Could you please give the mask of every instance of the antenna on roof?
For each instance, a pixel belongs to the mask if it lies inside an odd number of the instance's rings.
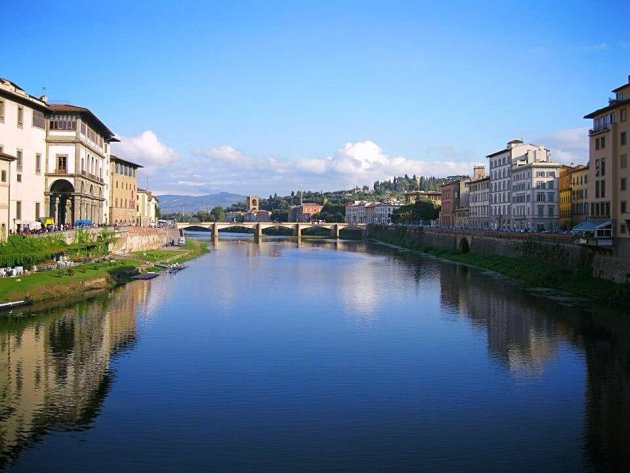
[[[40,100],[46,103],[48,102],[48,98],[46,94],[46,86],[42,86],[42,93],[40,97]]]

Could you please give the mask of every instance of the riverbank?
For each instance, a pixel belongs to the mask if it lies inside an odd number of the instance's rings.
[[[422,243],[415,238],[402,232],[379,232],[370,236],[370,240],[412,250],[446,260],[495,272],[520,282],[526,287],[540,293],[550,289],[569,293],[580,299],[587,299],[597,304],[620,311],[624,316],[630,317],[630,285],[617,283],[597,278],[578,268],[567,268],[529,258],[519,258],[496,255],[486,255],[433,247]]]
[[[17,277],[0,279],[0,302],[7,302],[28,299],[34,302],[29,311],[71,304],[131,281],[134,275],[148,271],[161,272],[164,268],[154,265],[159,262],[166,264],[182,263],[198,257],[207,251],[207,243],[187,238],[186,246],[136,252],[123,256],[102,258],[99,260],[58,269],[37,272]]]

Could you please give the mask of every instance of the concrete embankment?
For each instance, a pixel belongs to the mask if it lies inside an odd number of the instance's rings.
[[[389,226],[369,225],[367,232],[368,238],[393,243],[407,242],[420,248],[433,248],[462,253],[468,253],[491,257],[496,256],[531,261],[555,268],[561,271],[568,271],[611,281],[622,284],[628,283],[630,278],[630,246],[618,240],[613,248],[601,248],[575,244],[569,235],[507,233],[486,231],[471,231],[405,226]]]

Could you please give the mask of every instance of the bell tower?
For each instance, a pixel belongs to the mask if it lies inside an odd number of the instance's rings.
[[[249,195],[248,197],[247,195],[247,210],[251,212],[252,212],[260,210],[259,208],[260,200],[258,196],[253,195]]]

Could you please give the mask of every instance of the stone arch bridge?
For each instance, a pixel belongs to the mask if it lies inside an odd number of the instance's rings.
[[[212,233],[213,239],[218,239],[219,231],[223,229],[235,227],[242,227],[254,229],[254,237],[259,240],[263,235],[263,229],[280,227],[292,229],[296,237],[302,237],[302,230],[310,228],[324,228],[329,230],[332,238],[339,238],[341,229],[356,230],[360,230],[365,237],[366,224],[330,223],[307,223],[285,222],[178,222],[177,227],[182,235],[184,230],[207,229]]]

